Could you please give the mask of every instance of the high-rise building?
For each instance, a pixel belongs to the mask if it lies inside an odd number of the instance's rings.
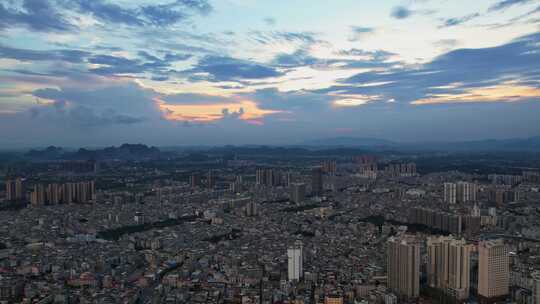
[[[504,298],[509,292],[509,253],[507,247],[502,239],[497,239],[495,240],[481,241],[478,246],[479,263],[478,276],[478,294],[484,299],[491,299]]]
[[[258,185],[272,187],[281,184],[281,176],[280,172],[273,169],[257,169],[256,174],[256,184]]]
[[[467,244],[465,239],[457,240],[452,237],[429,237],[427,243],[428,260],[427,269],[428,286],[440,289],[459,300],[467,299],[469,297],[470,283],[470,254],[474,245]]]
[[[294,181],[294,176],[292,172],[287,172],[285,176],[285,186],[290,187],[291,185]]]
[[[256,184],[259,185],[264,185],[265,183],[266,176],[265,174],[265,170],[263,169],[257,169],[256,172]]]
[[[408,235],[397,237],[391,237],[387,243],[387,266],[388,288],[401,298],[413,299],[419,296],[420,282],[420,242],[412,236]]]
[[[490,189],[489,194],[489,200],[490,202],[494,202],[499,207],[501,207],[506,204],[512,202],[518,202],[520,198],[520,196],[519,189],[515,188],[513,189],[507,186],[502,186],[492,189]]]
[[[23,182],[21,178],[17,178],[13,180],[6,180],[5,184],[6,188],[6,199],[9,201],[18,201],[23,199],[24,191],[23,186]]]
[[[395,164],[390,164],[386,166],[384,171],[386,175],[390,176],[391,177],[408,177],[417,175],[417,171],[416,164],[414,163],[399,163]]]
[[[323,181],[322,168],[320,167],[314,167],[312,170],[312,193],[315,195],[321,195],[323,191]]]
[[[435,210],[426,209],[422,208],[411,208],[409,211],[409,223],[421,224],[433,228],[452,233],[458,235],[462,233],[463,219],[461,215],[457,214],[443,212]]]
[[[289,281],[297,280],[296,281],[300,280],[303,276],[303,246],[301,241],[297,241],[287,249],[288,263],[288,277]]]
[[[46,193],[46,194],[48,198],[48,203],[51,204],[59,204],[60,202],[61,195],[59,189],[58,184],[50,184],[47,186]]]
[[[540,183],[540,171],[526,171],[522,172],[523,181],[534,183]]]
[[[243,190],[243,179],[241,175],[237,175],[235,180],[231,185],[231,190],[236,193],[242,192]]]
[[[455,183],[444,183],[444,202],[448,204],[456,204],[457,188]]]
[[[12,201],[15,200],[15,185],[14,181],[10,180],[6,180],[5,182],[6,192],[6,198],[8,201]]]
[[[255,201],[251,201],[247,203],[245,207],[245,215],[249,217],[256,216],[258,215],[259,210],[258,203],[254,202]]]
[[[324,172],[325,173],[332,175],[334,175],[335,174],[337,169],[337,165],[335,160],[327,160],[322,162],[322,169]]]
[[[456,201],[459,203],[476,202],[477,198],[477,196],[478,188],[476,183],[466,182],[461,181],[463,182],[458,182],[456,186]]]
[[[45,187],[41,184],[36,184],[38,185],[34,185],[34,189],[32,193],[31,194],[31,204],[34,206],[42,205],[46,204],[46,196]]]
[[[193,173],[190,177],[190,184],[192,189],[194,189],[200,186],[200,175],[196,173]]]
[[[24,197],[24,187],[22,178],[16,178],[15,181],[15,200],[22,200]]]
[[[378,172],[378,167],[377,163],[369,163],[365,164],[360,164],[359,167],[359,174],[362,176],[370,178],[371,176],[374,180],[377,176]]]
[[[83,181],[83,182],[59,184],[51,184],[47,185],[39,184],[34,185],[34,188],[30,198],[31,204],[35,206],[40,205],[44,205],[64,203],[71,203],[75,202],[80,203],[86,203],[95,199],[95,185],[94,181]]]
[[[480,231],[481,229],[482,217],[480,216],[473,216],[469,215],[463,217],[463,226],[465,234],[469,237],[477,235]]]
[[[215,178],[213,170],[209,170],[207,176],[207,181],[206,179],[207,184],[207,188],[212,189],[214,188],[215,184]]]
[[[494,185],[507,185],[514,186],[518,184],[522,181],[523,177],[524,176],[518,175],[507,175],[495,174],[491,174],[487,176],[489,180],[491,180]]]
[[[304,201],[305,198],[306,186],[304,183],[293,183],[291,186],[291,201],[297,204],[299,204]]]

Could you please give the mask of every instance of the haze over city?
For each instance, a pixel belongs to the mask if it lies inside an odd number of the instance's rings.
[[[355,1],[150,0],[35,0],[13,1],[0,1],[0,147],[11,148],[48,146],[92,147],[134,142],[160,146],[244,144],[299,144],[312,140],[341,137],[375,138],[400,142],[459,141],[534,137],[540,135],[540,73],[539,1],[515,0],[442,1],[437,0]]]

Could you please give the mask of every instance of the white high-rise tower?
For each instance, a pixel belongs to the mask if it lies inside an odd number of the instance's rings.
[[[302,244],[300,241],[296,241],[293,246],[291,246],[287,249],[288,263],[288,277],[289,281],[295,280],[298,281],[303,275],[303,255]]]

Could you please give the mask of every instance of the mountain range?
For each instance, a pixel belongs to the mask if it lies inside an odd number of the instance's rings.
[[[486,151],[540,151],[540,136],[525,138],[499,139],[491,139],[472,141],[466,141],[446,142],[442,141],[436,142],[406,142],[406,143],[375,138],[338,137],[332,138],[321,139],[304,142],[300,146],[325,148],[332,147],[351,147],[368,148],[382,150],[409,150],[444,151],[461,151],[465,152]]]

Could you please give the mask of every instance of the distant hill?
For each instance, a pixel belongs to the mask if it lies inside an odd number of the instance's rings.
[[[315,140],[308,141],[303,143],[302,145],[307,146],[325,146],[327,147],[331,146],[335,147],[337,146],[350,147],[391,147],[399,145],[394,142],[387,140],[375,138],[365,138],[343,137],[337,137],[335,138],[330,138]]]
[[[108,147],[106,148],[93,150],[82,148],[74,152],[65,151],[61,148],[55,147],[49,147],[43,150],[32,150],[25,154],[25,157],[35,160],[107,160],[111,159],[126,160],[138,160],[157,159],[165,155],[156,147],[151,147],[141,144],[124,144],[118,147]]]
[[[540,152],[540,136],[535,137],[525,138],[503,139],[498,140],[496,139],[490,139],[474,141],[446,142],[428,142],[416,144],[410,144],[407,146],[416,146],[417,149],[432,150],[475,152],[480,151],[484,152],[497,151],[505,152],[519,151]]]
[[[49,146],[43,150],[35,150],[33,149],[26,153],[25,152],[25,157],[35,159],[42,159],[44,160],[57,159],[62,156],[65,152],[62,148],[53,146]]]
[[[503,151],[536,151],[540,152],[540,136],[527,138],[499,139],[490,139],[474,141],[440,142],[427,142],[405,143],[395,142],[387,140],[374,138],[363,138],[341,137],[316,140],[305,142],[302,146],[337,147],[359,147],[375,149],[387,149],[409,151],[417,150],[440,151],[456,152]]]

